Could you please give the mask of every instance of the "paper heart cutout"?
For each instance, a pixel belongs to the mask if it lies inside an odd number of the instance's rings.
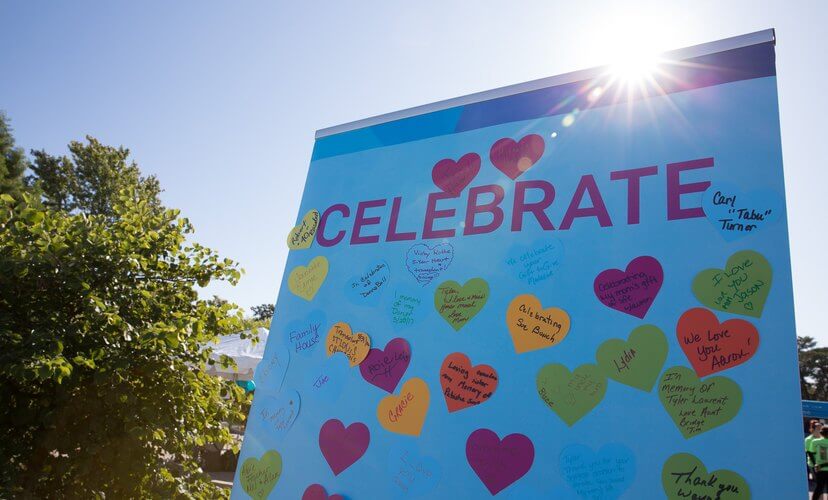
[[[759,333],[755,326],[743,319],[732,319],[720,323],[713,312],[703,308],[693,308],[683,313],[677,324],[676,331],[678,342],[698,376],[703,377],[746,362],[755,354],[759,346]]]
[[[597,453],[587,446],[577,444],[568,446],[562,450],[559,459],[559,468],[563,476],[572,489],[576,491],[580,498],[601,499],[619,498],[630,486],[635,478],[636,462],[633,452],[626,446],[615,443],[605,444]]]
[[[340,397],[344,387],[347,383],[349,378],[348,366],[332,358],[324,358],[312,367],[308,369],[305,381],[305,386],[304,393],[306,398],[310,398],[328,405],[334,405]]]
[[[618,269],[608,269],[601,272],[594,280],[594,293],[603,304],[613,309],[643,319],[656,297],[663,283],[663,270],[661,264],[654,258],[650,256],[642,256],[634,259],[628,264],[625,271]]]
[[[506,321],[516,353],[522,353],[549,347],[559,344],[568,334],[570,327],[570,317],[564,310],[554,307],[543,309],[537,297],[531,294],[522,294],[512,300],[507,309]]]
[[[755,317],[760,317],[770,290],[772,278],[772,271],[769,263],[762,255],[754,251],[744,250],[733,254],[728,258],[725,269],[707,269],[699,273],[694,279],[692,285],[692,290],[697,299],[706,306],[720,311]]]
[[[692,454],[686,453],[679,453],[672,456],[665,461],[662,471],[662,484],[666,495],[669,500],[685,500],[689,498],[706,498],[723,500],[751,499],[750,487],[741,475],[731,470],[721,469],[708,473],[704,463]]]
[[[291,428],[298,416],[301,408],[301,399],[299,393],[294,390],[284,390],[275,396],[265,393],[256,394],[248,419],[248,429],[255,430],[252,434],[269,436],[276,442],[281,441]]]
[[[563,243],[555,237],[536,242],[530,246],[516,244],[512,246],[505,261],[516,277],[529,285],[537,285],[551,278],[563,262]]]
[[[395,331],[397,331],[412,326],[420,321],[427,312],[426,301],[423,294],[426,293],[421,290],[412,290],[408,287],[404,287],[395,291],[393,299],[390,302],[390,320]]]
[[[388,455],[388,465],[387,469],[390,479],[393,494],[391,498],[398,498],[421,497],[431,492],[440,481],[442,474],[442,469],[439,462],[432,457],[420,455],[414,443],[403,443],[392,448]]]
[[[257,387],[268,387],[274,390],[278,390],[282,385],[289,366],[290,356],[288,349],[285,345],[274,342],[267,344],[263,358],[258,364],[255,369],[253,379]]]
[[[285,326],[282,334],[283,344],[289,348],[291,352],[305,356],[308,356],[316,350],[322,343],[325,325],[327,324],[327,317],[323,310],[314,310],[305,317],[301,319],[292,320]]]
[[[288,246],[291,250],[306,249],[312,245],[316,232],[320,218],[320,214],[317,210],[313,209],[306,213],[298,225],[293,228],[289,233],[287,239]]]
[[[666,360],[668,352],[668,342],[664,332],[654,325],[643,325],[634,329],[630,334],[627,341],[620,339],[609,339],[601,344],[596,353],[596,360],[598,365],[607,377],[623,384],[640,389],[646,392],[650,392],[656,382]]]
[[[349,360],[351,367],[358,365],[367,357],[371,348],[371,342],[369,336],[365,333],[361,332],[353,333],[349,324],[342,322],[338,322],[331,327],[326,338],[326,350],[328,358],[338,352],[343,353]]]
[[[484,403],[491,397],[498,385],[498,377],[496,372],[491,366],[483,364],[472,366],[470,359],[463,353],[455,352],[445,357],[440,370],[440,380],[449,413]]]
[[[302,500],[344,500],[344,496],[337,494],[328,496],[327,492],[323,486],[318,484],[311,484],[305,491],[302,496]]]
[[[372,348],[365,359],[360,364],[360,372],[363,378],[371,384],[376,386],[389,393],[393,393],[404,374],[410,362],[411,356],[411,349],[408,341],[403,338],[395,338],[387,343],[384,349]]]
[[[391,395],[382,399],[377,408],[377,416],[380,423],[386,430],[399,434],[415,436],[420,435],[430,403],[430,394],[427,384],[421,378],[411,378],[403,384],[399,396]]]
[[[406,255],[406,266],[408,270],[414,277],[419,284],[426,285],[439,276],[442,272],[446,270],[453,260],[454,256],[454,247],[449,243],[443,243],[433,246],[429,246],[425,244],[416,244],[410,247]]]
[[[466,457],[471,467],[492,495],[495,495],[525,475],[530,469],[534,460],[534,445],[528,437],[522,434],[511,434],[500,440],[495,432],[488,429],[479,429],[471,433],[466,444]]]
[[[290,273],[288,277],[288,288],[294,294],[310,302],[315,296],[328,274],[329,266],[327,258],[323,256],[317,256],[311,260],[308,266],[296,266]]]
[[[756,233],[774,222],[781,216],[783,209],[783,201],[777,193],[769,190],[761,190],[745,193],[739,187],[725,183],[716,183],[707,189],[702,198],[702,207],[707,218],[727,241],[732,241]]]
[[[249,496],[255,500],[265,500],[278,482],[282,473],[282,459],[280,454],[274,450],[269,450],[259,459],[252,457],[247,458],[243,463],[239,472],[239,479],[243,489]]]
[[[536,382],[538,392],[542,400],[570,427],[597,406],[604,397],[607,386],[606,377],[598,366],[591,364],[580,365],[572,373],[562,364],[547,364],[541,368],[537,375]]]
[[[388,265],[385,261],[378,261],[368,266],[363,272],[348,279],[345,285],[345,294],[352,303],[363,306],[373,306],[377,304],[379,298],[388,286],[390,282],[390,269]]]
[[[725,424],[735,417],[742,405],[742,392],[738,384],[729,378],[718,376],[700,380],[692,370],[683,366],[675,366],[665,371],[659,383],[659,400],[685,438],[689,438]]]
[[[434,301],[436,310],[457,332],[480,311],[486,303],[489,296],[488,282],[480,278],[469,279],[462,287],[457,281],[446,281],[439,285],[435,291]]]
[[[525,172],[530,168],[542,157],[545,147],[544,139],[539,135],[535,134],[531,134],[524,137],[517,142],[510,138],[503,138],[494,143],[490,151],[490,160],[495,167],[513,180]]]
[[[334,475],[338,475],[352,465],[364,455],[370,443],[370,431],[365,424],[358,422],[353,423],[346,428],[339,419],[332,419],[325,422],[319,432],[319,447]]]
[[[448,158],[438,161],[434,166],[432,170],[432,179],[435,185],[445,192],[451,194],[456,197],[460,195],[463,189],[472,181],[479,171],[481,162],[480,156],[475,153],[467,153],[457,161]]]

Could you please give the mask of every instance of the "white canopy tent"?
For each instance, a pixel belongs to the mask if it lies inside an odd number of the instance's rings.
[[[251,338],[241,339],[241,333],[220,337],[218,345],[214,346],[211,356],[217,363],[208,369],[208,373],[232,380],[252,380],[257,365],[262,360],[269,332],[264,328],[257,328],[258,342],[254,345]],[[222,354],[231,357],[237,365],[235,369],[231,367],[224,368],[218,363]],[[248,330],[245,334],[252,333]]]

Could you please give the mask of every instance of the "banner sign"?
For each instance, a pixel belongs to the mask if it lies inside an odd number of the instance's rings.
[[[648,79],[632,85],[599,70],[566,75],[321,132],[317,139],[296,226],[287,236],[289,255],[264,358],[255,373],[256,390],[233,488],[234,498],[514,498],[805,498],[801,410],[772,31],[767,31],[674,52]]]

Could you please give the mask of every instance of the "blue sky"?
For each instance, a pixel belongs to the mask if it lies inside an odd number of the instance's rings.
[[[828,76],[828,2],[776,2],[738,1],[624,2],[460,2],[294,2],[40,2],[2,2],[0,107],[10,115],[19,145],[64,154],[66,143],[90,134],[109,144],[128,146],[145,173],[159,176],[167,205],[179,208],[197,227],[197,240],[240,262],[247,272],[238,287],[214,287],[209,290],[246,307],[275,300],[287,252],[284,237],[295,221],[316,129],[425,103],[607,63],[629,50],[669,50],[772,27],[776,28],[781,117],[798,332],[828,342],[821,314],[827,298],[828,269],[822,257],[826,240],[822,205],[828,150],[824,120],[828,102],[823,86]]]

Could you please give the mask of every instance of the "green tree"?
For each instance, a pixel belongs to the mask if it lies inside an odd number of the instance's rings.
[[[817,347],[816,341],[811,336],[798,337],[799,364],[800,370],[800,384],[803,399],[822,401],[828,401],[828,348],[824,347]]]
[[[233,384],[206,374],[210,351],[204,348],[219,335],[240,331],[242,315],[234,305],[199,299],[197,289],[217,279],[236,284],[241,272],[235,263],[190,240],[193,226],[176,211],[160,206],[157,180],[142,177],[124,148],[110,148],[89,137],[88,144],[71,143],[71,158],[53,158],[36,152],[33,183],[40,188],[18,198],[0,194],[0,413],[0,498],[147,498],[195,498],[224,496],[198,468],[195,452],[204,443],[231,444],[233,439],[223,422],[242,420],[243,391]]]
[[[259,305],[251,307],[252,314],[255,320],[264,321],[270,321],[274,315],[275,309],[275,305],[271,303],[264,303]]]
[[[4,113],[0,111],[0,194],[8,194],[15,198],[19,197],[24,188],[24,176],[25,172],[29,166],[29,162],[22,148],[16,147],[8,119]]]

